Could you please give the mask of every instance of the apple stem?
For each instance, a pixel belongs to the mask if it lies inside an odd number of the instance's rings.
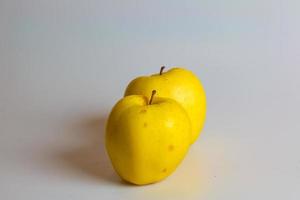
[[[160,71],[160,75],[162,75],[163,71],[165,67],[166,66],[161,66]]]
[[[149,99],[149,104],[150,106],[152,102],[155,94],[156,94],[156,90],[153,90],[151,96],[150,101]]]

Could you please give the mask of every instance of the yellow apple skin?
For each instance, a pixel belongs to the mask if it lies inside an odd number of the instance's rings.
[[[137,78],[130,82],[126,89],[124,96],[136,94],[137,95],[148,95],[154,87],[157,91],[157,96],[173,99],[180,103],[187,113],[190,118],[192,127],[192,131],[191,144],[195,142],[203,128],[205,120],[206,114],[206,98],[204,89],[199,79],[191,71],[181,68],[175,67],[166,72],[159,74],[154,74],[150,76],[142,76]]]
[[[106,148],[114,168],[121,178],[131,183],[138,185],[143,185],[153,183],[162,180],[172,173],[183,159],[187,152],[190,146],[191,126],[190,121],[184,109],[175,101],[171,99],[159,98],[154,98],[152,104],[148,105],[148,98],[141,95],[132,95],[122,98],[114,107],[109,116],[106,127]]]

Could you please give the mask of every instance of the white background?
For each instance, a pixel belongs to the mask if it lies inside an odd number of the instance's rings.
[[[300,27],[300,2],[290,0],[214,1],[210,0],[200,1],[131,1],[70,1],[66,0],[46,1],[0,0],[0,189],[1,199],[73,199],[223,199],[289,199],[300,200],[300,68]],[[123,184],[113,170],[103,146],[105,120],[111,108],[122,95],[127,83],[136,76],[157,73],[161,65],[172,66],[185,66],[194,71],[201,79],[207,92],[208,108],[206,127],[200,138],[191,148],[186,158],[174,174],[160,183],[140,187]]]

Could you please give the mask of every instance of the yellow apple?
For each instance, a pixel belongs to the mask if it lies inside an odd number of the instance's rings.
[[[126,96],[117,103],[112,110],[109,116],[106,127],[106,148],[114,168],[121,178],[133,184],[141,185],[153,183],[161,180],[168,176],[175,170],[186,154],[190,146],[191,128],[190,120],[185,110],[175,100],[164,98],[154,97],[153,91],[150,100],[145,96],[141,95],[134,95]]]
[[[158,92],[157,96],[173,99],[180,103],[187,113],[191,121],[192,128],[192,132],[191,143],[195,142],[203,128],[206,114],[206,101],[205,92],[203,87],[200,81],[195,74],[188,70],[181,68],[173,68],[168,71],[163,73],[164,66],[162,67],[160,73],[147,76],[142,76],[135,79],[129,83],[125,92],[124,96],[131,95],[146,95],[151,93],[152,88],[156,88]]]

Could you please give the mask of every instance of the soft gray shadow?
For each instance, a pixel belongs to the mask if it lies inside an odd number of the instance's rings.
[[[56,156],[59,160],[60,165],[63,164],[64,170],[78,178],[84,179],[93,180],[97,182],[108,182],[116,184],[120,184],[122,182],[113,169],[105,149],[105,130],[106,116],[97,116],[95,117],[85,118],[76,122],[74,122],[67,127],[67,132],[72,132],[71,136],[77,138],[70,138],[70,140],[76,140],[74,147],[65,149],[62,151],[57,153]]]

